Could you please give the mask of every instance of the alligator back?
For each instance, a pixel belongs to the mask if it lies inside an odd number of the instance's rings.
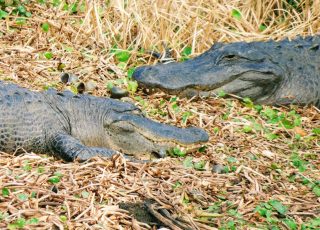
[[[13,152],[22,147],[25,151],[43,152],[47,150],[46,138],[48,130],[48,127],[52,127],[52,123],[55,123],[55,114],[45,101],[43,94],[30,91],[24,88],[19,87],[13,84],[6,84],[0,81],[0,151]]]

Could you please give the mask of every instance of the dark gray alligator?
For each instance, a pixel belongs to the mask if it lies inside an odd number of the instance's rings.
[[[227,44],[221,43],[216,43],[207,51],[198,57],[179,63],[160,64],[153,66],[144,66],[137,68],[132,77],[143,87],[151,89],[159,88],[169,93],[187,97],[216,95],[220,91],[237,95],[241,97],[248,97],[259,103],[279,105],[292,104],[313,104],[320,107],[320,36],[310,37],[303,38],[299,37],[292,41],[286,40],[278,42],[273,41],[244,43],[246,42],[239,42]]]
[[[201,143],[208,141],[208,134],[200,128],[179,128],[155,122],[142,116],[138,108],[131,104],[108,98],[102,98],[86,95],[75,95],[70,92],[60,93],[54,90],[43,92],[34,92],[13,84],[7,84],[0,81],[0,151],[7,152],[14,152],[18,149],[40,153],[50,153],[67,161],[71,161],[75,159],[85,160],[94,156],[111,156],[118,151],[140,158],[145,154],[157,153],[161,156],[170,148],[177,144],[185,145]]]

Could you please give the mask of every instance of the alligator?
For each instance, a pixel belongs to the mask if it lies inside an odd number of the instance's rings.
[[[208,50],[199,56],[183,62],[177,62],[166,64],[159,64],[152,66],[141,66],[136,69],[133,76],[140,86],[145,88],[150,92],[156,91],[160,89],[170,94],[175,94],[181,97],[208,97],[216,95],[222,92],[244,98],[248,97],[257,103],[276,105],[283,105],[294,104],[305,105],[312,104],[320,108],[320,36],[309,36],[304,38],[298,37],[290,41],[286,39],[279,41],[238,42],[230,43],[216,43]]]
[[[208,141],[208,135],[203,129],[194,127],[181,128],[156,122],[146,118],[140,110],[133,104],[114,99],[87,95],[76,95],[69,91],[61,92],[52,89],[44,92],[38,92],[0,81],[0,151],[10,153],[18,153],[22,151],[38,153],[48,153],[68,161],[78,160],[83,161],[95,156],[110,157],[119,152],[126,154],[133,160],[155,155],[164,156],[167,150],[177,145],[187,146]]]

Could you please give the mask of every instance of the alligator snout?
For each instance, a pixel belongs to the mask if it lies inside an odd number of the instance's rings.
[[[133,74],[133,79],[137,80],[139,83],[143,84],[145,82],[149,82],[148,79],[150,80],[157,76],[159,72],[157,69],[152,66],[141,66],[136,69]],[[146,73],[148,74],[145,74]]]
[[[139,81],[141,77],[143,72],[147,69],[151,69],[150,68],[149,66],[142,66],[137,68],[136,68],[133,74],[133,78],[135,79],[139,79]]]

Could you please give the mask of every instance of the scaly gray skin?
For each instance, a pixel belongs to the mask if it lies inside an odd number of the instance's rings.
[[[104,156],[109,157],[119,151],[129,155],[133,155],[137,158],[147,154],[157,153],[162,156],[167,149],[177,144],[185,145],[201,143],[208,141],[208,134],[202,129],[190,127],[185,129],[158,123],[144,117],[134,105],[116,100],[85,95],[76,96],[70,92],[59,93],[54,90],[43,92],[33,92],[13,84],[6,84],[0,81],[0,151],[9,152],[14,152],[18,149],[40,153],[50,153],[67,161],[71,161],[75,159],[85,160],[95,156]]]
[[[137,68],[132,77],[143,87],[151,89],[159,88],[169,93],[187,97],[198,96],[209,97],[207,96],[215,95],[222,90],[227,93],[234,94],[243,97],[248,97],[259,103],[279,105],[292,104],[313,104],[320,107],[320,36],[303,38],[299,37],[292,41],[286,40],[278,42],[273,41],[244,43],[246,42],[239,42],[227,44],[217,43],[204,53],[196,58],[180,63],[161,64],[153,66],[145,66]]]

